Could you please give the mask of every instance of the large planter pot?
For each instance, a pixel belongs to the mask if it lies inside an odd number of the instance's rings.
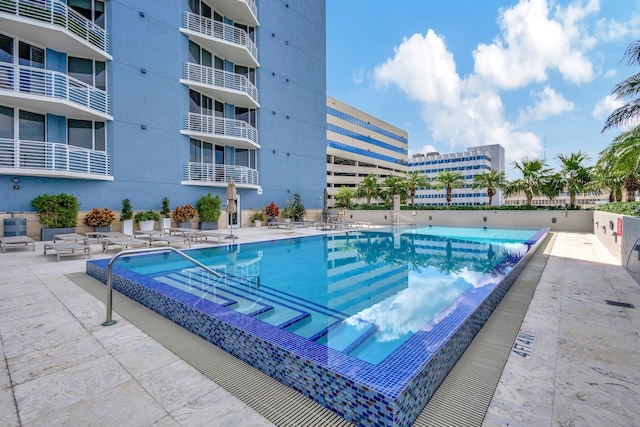
[[[133,229],[133,220],[129,219],[130,220],[123,220],[122,223],[122,228],[123,228],[122,232],[123,234],[132,236],[134,234]]]
[[[171,218],[162,218],[161,221],[161,229],[166,230],[171,228]]]
[[[260,228],[262,224],[262,221],[260,220],[254,220],[255,227]]]
[[[201,221],[200,224],[200,229],[203,230],[218,230],[218,222],[216,221]]]
[[[178,222],[178,228],[185,228],[190,229],[191,227],[191,222]]]
[[[139,222],[140,230],[143,231],[150,231],[154,229],[155,221],[151,220],[147,220],[149,221],[143,221]]]
[[[75,232],[75,227],[70,227],[68,228],[43,228],[41,231],[41,241],[50,241],[54,240],[54,235],[63,234],[70,234]]]
[[[94,226],[94,231],[97,232],[110,232],[110,226],[96,226],[95,228]]]

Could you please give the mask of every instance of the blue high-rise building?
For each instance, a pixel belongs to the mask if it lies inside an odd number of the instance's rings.
[[[223,197],[230,178],[237,184],[240,210],[263,206],[273,201],[281,205],[297,191],[308,209],[321,208],[326,178],[325,1],[277,0],[1,0],[0,5],[0,212],[33,211],[30,200],[41,194],[68,193],[77,197],[83,212],[97,206],[119,210],[122,199],[129,198],[135,210],[160,209],[162,197],[169,197],[172,209],[181,204],[195,204],[200,196],[209,193]]]

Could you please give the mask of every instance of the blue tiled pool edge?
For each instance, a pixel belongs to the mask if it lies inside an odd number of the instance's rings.
[[[343,364],[348,365],[348,356],[320,345],[314,345],[297,348],[296,338],[280,333],[273,337],[272,327],[215,304],[194,308],[145,285],[144,281],[154,281],[129,271],[114,268],[114,289],[124,294],[264,372],[334,411],[345,418],[360,425],[383,426],[408,426],[412,424],[435,391],[504,296],[548,232],[549,228],[541,230],[526,243],[530,248],[523,258],[503,279],[472,314],[468,316],[438,351],[434,353],[411,380],[400,390],[376,390],[364,381],[357,381],[358,375],[346,376],[337,369],[329,369],[326,361],[330,361],[333,366]],[[106,283],[106,260],[87,261],[87,274]]]

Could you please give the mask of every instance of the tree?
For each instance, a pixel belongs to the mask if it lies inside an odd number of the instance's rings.
[[[380,185],[376,176],[372,173],[370,173],[357,185],[356,190],[356,197],[365,198],[367,201],[367,205],[371,206],[371,199],[376,198],[380,196],[381,190]]]
[[[531,206],[533,197],[542,194],[551,174],[551,169],[547,166],[546,161],[535,158],[531,159],[526,157],[514,162],[514,167],[522,174],[522,178],[512,181],[508,186],[506,191],[508,195],[520,192],[524,193],[526,198],[526,204]]]
[[[464,187],[467,184],[462,174],[458,172],[453,172],[448,169],[446,169],[435,176],[433,183],[434,188],[439,190],[446,189],[446,203],[449,207],[452,197],[452,193],[453,189],[460,188]]]
[[[496,170],[489,170],[491,171],[480,174],[474,176],[472,187],[478,189],[486,189],[486,194],[488,198],[488,205],[492,206],[492,198],[495,194],[497,189],[502,189],[506,188],[507,182],[506,176],[504,172],[500,172]]]
[[[577,153],[572,153],[568,155],[560,154],[559,153],[558,158],[563,165],[559,174],[559,180],[558,185],[561,189],[565,189],[570,194],[570,205],[574,207],[575,203],[576,193],[584,191],[590,180],[590,169],[584,166],[583,162],[590,159],[588,155],[579,150]]]
[[[414,205],[415,196],[417,188],[422,188],[429,189],[431,185],[428,176],[424,174],[417,171],[415,171],[407,175],[407,184],[409,189],[411,200],[411,205]]]
[[[600,156],[593,169],[591,174],[592,178],[588,186],[589,190],[599,192],[604,189],[609,189],[609,202],[622,201],[622,188],[624,181],[624,173],[621,172],[614,169],[616,159],[610,152],[610,147],[609,147],[601,152],[600,151]]]
[[[394,175],[390,175],[385,178],[384,183],[384,190],[381,192],[388,205],[393,205],[393,200],[395,195],[399,195],[402,203],[406,202],[409,196],[408,187],[406,179],[402,177]]]
[[[632,125],[637,126],[640,115],[640,97],[637,96],[640,94],[640,72],[617,84],[614,88],[612,92],[616,100],[623,100],[630,99],[624,105],[618,108],[611,113],[605,122],[602,132],[614,126],[627,126]],[[640,65],[640,39],[629,45],[624,54],[623,59],[627,60],[628,65]]]
[[[343,206],[348,210],[349,206],[350,200],[356,197],[356,193],[354,189],[350,187],[343,186],[335,193],[334,198]]]
[[[624,176],[623,186],[627,193],[627,201],[635,201],[635,194],[638,188],[638,180],[637,176],[640,171],[640,127],[636,127],[617,136],[609,147],[601,152],[601,157],[599,163],[610,165],[612,174],[619,176]]]

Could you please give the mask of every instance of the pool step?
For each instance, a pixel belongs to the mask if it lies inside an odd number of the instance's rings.
[[[323,334],[315,339],[317,342],[344,353],[349,353],[377,331],[377,325],[355,318],[351,318],[327,327]]]

